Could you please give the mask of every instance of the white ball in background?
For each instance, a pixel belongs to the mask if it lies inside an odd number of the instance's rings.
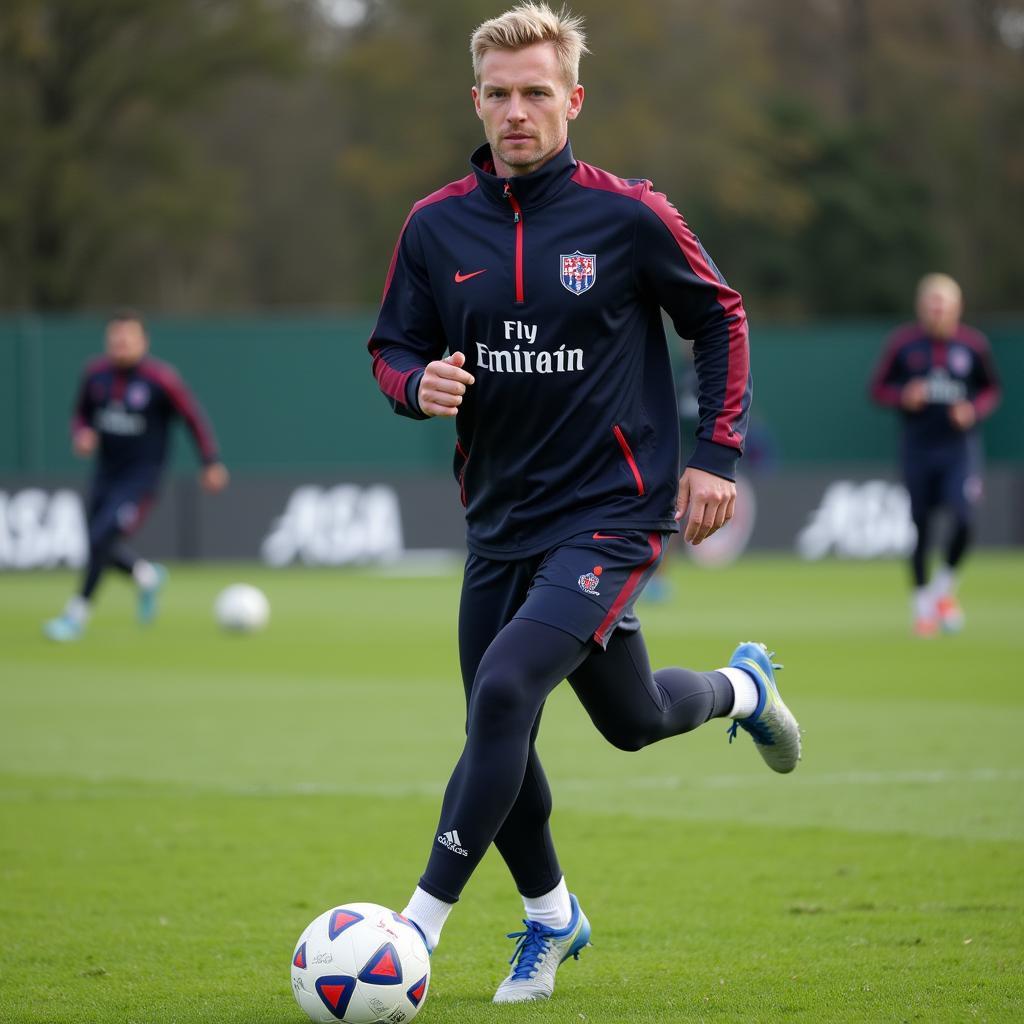
[[[253,632],[265,628],[269,621],[270,613],[269,601],[261,590],[251,585],[243,583],[236,583],[227,587],[217,596],[214,607],[214,612],[217,623],[226,630],[238,632]]]

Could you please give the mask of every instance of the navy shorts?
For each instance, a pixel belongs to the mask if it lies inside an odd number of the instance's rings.
[[[155,499],[153,483],[148,479],[125,479],[121,480],[98,480],[94,483],[89,499],[87,517],[90,543],[94,546],[103,542],[116,535],[129,535],[140,527]]]
[[[903,473],[910,499],[912,516],[916,521],[939,507],[948,507],[960,520],[969,521],[975,506],[981,495],[981,481],[978,466],[980,460],[975,446],[969,443],[946,446],[923,447],[907,446],[903,453]]]
[[[498,561],[471,554],[467,560],[463,589],[463,612],[473,616],[473,604],[506,609],[501,619],[519,618],[538,621],[558,628],[582,641],[592,640],[604,649],[615,629],[636,630],[640,626],[633,610],[634,603],[660,563],[669,534],[611,527],[606,530],[577,534],[542,554],[515,561]]]

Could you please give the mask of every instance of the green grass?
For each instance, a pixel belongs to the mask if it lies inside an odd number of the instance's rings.
[[[722,722],[633,755],[606,746],[565,686],[550,700],[540,744],[556,797],[554,828],[568,880],[592,919],[595,946],[561,971],[555,1000],[540,1006],[494,1008],[488,1001],[503,972],[522,907],[499,859],[489,854],[452,917],[434,960],[431,995],[420,1019],[427,1022],[1021,1021],[1024,1017],[1024,557],[1008,553],[976,557],[962,590],[969,619],[964,635],[921,641],[909,636],[903,566],[817,564],[757,559],[718,573],[675,564],[673,602],[641,609],[654,662],[714,667],[747,636],[768,640],[785,663],[783,691],[805,727],[805,761],[790,778],[769,773],[746,738],[728,747]],[[110,579],[87,637],[75,647],[48,646],[39,623],[60,606],[73,581],[68,574],[0,576],[0,1022],[302,1024],[287,979],[293,941],[312,917],[335,903],[362,899],[402,907],[430,849],[440,792],[460,748],[462,712],[454,636],[458,576],[401,579],[376,574],[175,567],[161,620],[147,632],[134,625],[129,588]],[[247,639],[218,634],[208,612],[219,587],[241,577],[264,587],[274,608],[269,632]]]

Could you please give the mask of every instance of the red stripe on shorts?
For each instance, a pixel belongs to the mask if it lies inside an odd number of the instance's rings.
[[[648,543],[651,549],[650,557],[641,565],[634,569],[629,576],[625,584],[613,603],[608,613],[594,634],[594,640],[604,647],[607,632],[615,622],[635,591],[643,575],[658,559],[662,550],[662,541],[659,533],[651,533],[648,538]]]

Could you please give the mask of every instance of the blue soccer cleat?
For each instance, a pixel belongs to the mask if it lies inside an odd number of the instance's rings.
[[[72,642],[78,640],[84,632],[84,623],[68,614],[63,614],[58,617],[45,622],[43,628],[44,634],[52,641],[60,643]]]
[[[548,999],[553,992],[556,970],[569,956],[577,960],[582,949],[590,944],[591,927],[574,894],[569,894],[572,914],[569,924],[564,929],[556,930],[538,922],[525,919],[526,930],[507,935],[518,940],[514,954],[510,962],[513,966],[509,975],[500,984],[493,998],[493,1003],[512,1003]]]
[[[781,698],[775,681],[774,670],[783,667],[772,663],[772,655],[762,643],[743,642],[735,650],[729,663],[730,667],[740,668],[753,678],[759,692],[758,704],[753,714],[746,718],[735,720],[729,730],[730,744],[740,727],[749,733],[761,755],[770,768],[779,773],[791,773],[801,758],[801,735],[799,725]]]
[[[159,596],[167,580],[168,574],[167,569],[162,565],[154,563],[153,567],[156,575],[155,581],[151,587],[138,586],[137,609],[138,622],[145,625],[152,623],[156,618],[159,608]]]

